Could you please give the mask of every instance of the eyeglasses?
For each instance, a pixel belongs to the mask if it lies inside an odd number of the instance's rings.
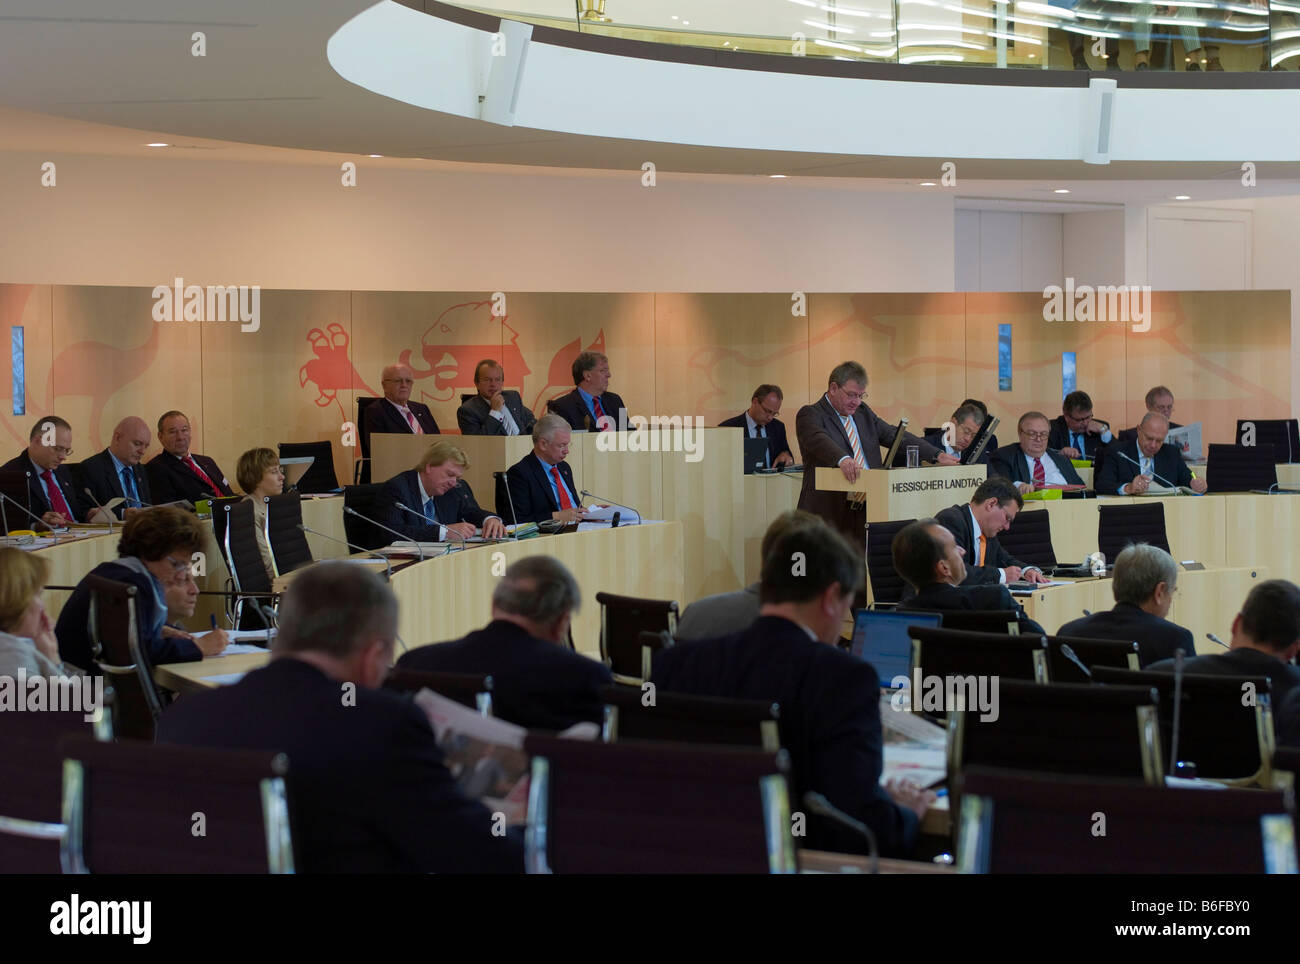
[[[866,397],[870,393],[864,392],[856,393],[841,389],[841,391],[846,398],[850,400],[858,401]]]
[[[774,417],[779,415],[780,409],[771,409],[761,403],[760,404],[760,408],[767,414]]]
[[[1019,434],[1023,437],[1035,440],[1045,440],[1049,438],[1050,432],[1032,432],[1021,430]]]
[[[65,458],[69,457],[74,452],[72,448],[57,446],[50,446],[50,450],[60,457]]]

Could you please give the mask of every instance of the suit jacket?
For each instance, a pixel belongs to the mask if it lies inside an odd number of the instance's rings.
[[[943,430],[925,435],[924,440],[940,452],[946,451],[943,440]],[[987,464],[991,454],[996,448],[997,441],[995,436],[991,436],[980,458],[975,464]],[[969,446],[959,453],[962,465],[970,464],[969,457],[973,451],[973,447]]]
[[[1140,462],[1138,443],[1135,439],[1127,442],[1116,442],[1109,447],[1101,468],[1097,470],[1094,487],[1098,495],[1115,495],[1120,486],[1132,481],[1139,473],[1139,466],[1128,461]],[[1154,473],[1174,485],[1182,486],[1189,485],[1192,480],[1191,471],[1183,460],[1179,448],[1171,444],[1164,444],[1154,457]],[[1156,484],[1164,484],[1156,480]]]
[[[689,604],[677,625],[676,639],[703,639],[726,635],[744,630],[758,618],[760,606],[758,582],[743,589],[704,597]]]
[[[434,501],[438,524],[421,524],[420,520],[396,506],[400,502],[416,513],[423,513],[423,500],[417,470],[412,469],[401,473],[385,482],[376,499],[378,521],[402,533],[414,541],[427,542],[443,541],[442,526],[463,522],[471,522],[478,526],[493,515],[479,507],[468,484],[461,478],[456,486],[443,495],[435,497]]]
[[[611,672],[602,663],[531,635],[526,630],[506,620],[497,620],[459,640],[418,647],[399,658],[397,668],[430,672],[490,674],[493,679],[493,715],[529,729],[561,730],[584,720],[599,724],[604,716],[600,687],[613,684]]]
[[[1194,639],[1190,631],[1167,620],[1145,611],[1132,603],[1117,603],[1113,609],[1076,619],[1063,625],[1057,633],[1062,636],[1128,641],[1136,641],[1139,646],[1139,665],[1145,668],[1158,661],[1173,658],[1177,650],[1181,648],[1188,659],[1195,656]]]
[[[548,403],[550,411],[566,419],[573,430],[582,430],[593,431],[598,430],[593,417],[580,394],[576,386],[573,391]],[[613,429],[617,430],[626,422],[626,407],[620,396],[606,390],[599,398],[603,412],[613,421]]]
[[[1025,459],[1023,450],[1017,442],[994,451],[988,463],[988,477],[1004,477],[1014,482],[1033,483],[1032,473]],[[1083,484],[1082,479],[1069,460],[1058,452],[1048,448],[1043,457],[1051,459],[1068,483],[1073,484]]]
[[[505,436],[505,429],[501,421],[492,416],[490,404],[477,393],[464,401],[457,411],[457,422],[463,435],[476,435]],[[536,420],[534,414],[524,406],[518,392],[503,389],[504,406],[518,427],[520,435],[527,435],[531,433]]]
[[[778,418],[773,418],[764,428],[768,443],[769,461],[772,465],[781,454],[788,453],[793,457],[788,442],[787,432],[783,423]],[[746,431],[747,438],[748,426],[746,420],[747,413],[743,412],[738,415],[719,423],[719,427],[738,427]]]
[[[791,758],[792,809],[803,810],[802,798],[808,790],[823,793],[832,804],[873,828],[882,855],[906,856],[914,845],[918,822],[915,813],[894,804],[879,784],[883,757],[878,675],[870,664],[810,637],[802,626],[782,618],[766,615],[741,632],[714,639],[685,642],[656,654],[651,680],[665,691],[730,698],[772,700],[779,704],[781,743]],[[811,816],[806,841],[808,847],[837,851],[864,852],[865,840],[833,823]]]
[[[835,467],[845,455],[852,455],[851,444],[838,414],[824,395],[818,402],[801,407],[796,418],[796,432],[805,469],[799,501],[797,507],[820,516],[844,534],[855,547],[864,544],[865,513],[850,506],[844,492],[818,492],[815,483],[815,467]],[[881,447],[891,445],[897,428],[877,416],[866,404],[860,404],[853,417],[868,469],[880,469],[883,461]],[[935,459],[939,453],[932,445],[906,432],[904,444],[918,444],[922,459]]]
[[[1003,611],[1016,611],[1021,634],[1046,635],[1046,631],[1027,615],[1004,585],[964,585],[959,587],[937,582],[924,587],[913,596],[900,602],[898,609],[906,611],[948,611],[953,610],[998,612]]]
[[[126,498],[122,481],[117,471],[109,451],[105,449],[72,467],[72,476],[79,492],[84,488],[89,488],[98,502],[104,504],[115,498]],[[130,467],[140,501],[146,504],[153,503],[147,472],[142,464]],[[122,519],[127,506],[125,502],[112,510],[118,519]],[[96,511],[92,504],[86,507],[88,513]]]
[[[1049,430],[1048,449],[1059,450],[1071,446],[1068,427],[1063,414],[1050,421]],[[1111,443],[1102,443],[1100,434],[1085,433],[1085,447],[1082,453],[1083,457],[1096,457],[1100,450]]]
[[[1013,566],[1025,568],[1027,564],[1015,559],[1000,544],[996,538],[986,539],[986,565],[978,566],[973,564],[978,558],[978,534],[973,526],[968,503],[945,508],[936,514],[935,519],[953,534],[958,546],[966,550],[967,576],[962,585],[1000,584],[1001,580],[998,570]]]
[[[522,848],[517,833],[492,836],[492,816],[483,805],[462,795],[447,767],[425,714],[407,698],[387,691],[355,688],[355,705],[343,706],[339,683],[305,661],[286,656],[252,672],[233,685],[189,695],[173,704],[158,721],[156,741],[162,743],[207,747],[284,751],[290,759],[286,784],[294,841],[296,870],[307,873],[456,873],[523,872]]]
[[[114,561],[99,564],[91,571],[94,575],[135,586],[136,623],[142,646],[152,664],[197,661],[203,656],[195,643],[185,639],[167,638],[151,633],[151,627],[159,620],[152,578]],[[88,615],[93,593],[84,577],[78,584],[60,612],[55,628],[61,659],[94,675],[98,673],[92,656],[93,648],[88,629]]]
[[[554,511],[558,511],[560,507],[554,495],[544,467],[535,453],[531,452],[506,471],[504,484],[499,478],[496,487],[496,506],[498,514],[504,519],[511,519],[511,499],[517,517],[513,520],[520,523],[550,521]],[[571,500],[580,501],[579,491],[574,481],[572,471],[567,462],[561,462],[558,467],[562,478],[569,487]],[[504,488],[509,485],[509,497]]]
[[[1293,687],[1286,698],[1279,703],[1274,701],[1274,710],[1276,741],[1278,745],[1283,746],[1295,747],[1300,746],[1300,688]]]
[[[164,504],[183,499],[192,503],[216,497],[212,491],[184,462],[164,450],[150,460],[145,466],[150,488],[156,504]],[[225,475],[212,458],[191,452],[190,456],[221,491],[222,496],[233,497],[234,493],[226,480]]]
[[[413,434],[410,425],[395,405],[385,398],[380,398],[365,407],[362,431],[368,449],[369,437],[371,433],[398,433]],[[426,435],[441,434],[429,408],[424,404],[410,400],[407,405]]]
[[[1276,708],[1285,706],[1288,696],[1300,687],[1300,669],[1264,652],[1247,647],[1241,647],[1220,652],[1185,658],[1183,665],[1184,673],[1238,676],[1267,676],[1271,684],[1271,705]],[[1147,667],[1152,671],[1173,672],[1176,662],[1172,659],[1164,659]]]
[[[38,475],[40,471],[31,461],[25,448],[14,458],[0,467],[0,472],[32,473],[27,477],[27,507],[35,516],[42,516],[53,508],[46,496],[44,486]],[[69,465],[63,463],[54,470],[55,478],[73,516],[70,521],[86,521],[88,513],[87,499],[78,496],[79,490]],[[14,512],[9,518],[10,529],[29,529],[37,523],[9,508],[5,513]]]
[[[1137,439],[1138,431],[1137,427],[1131,427],[1123,430],[1116,434],[1116,439],[1121,442],[1133,441]],[[1172,430],[1183,427],[1180,423],[1175,423],[1171,421],[1168,429]]]

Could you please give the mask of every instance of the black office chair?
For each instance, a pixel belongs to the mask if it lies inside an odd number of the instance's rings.
[[[1112,564],[1121,551],[1129,544],[1144,543],[1169,551],[1163,504],[1156,500],[1148,500],[1139,504],[1127,505],[1109,505],[1103,502],[1098,504],[1099,519],[1098,534],[1098,545],[1108,564]]]
[[[364,549],[371,550],[391,544],[396,537],[365,520],[345,512],[343,517],[345,537],[347,541]],[[376,518],[379,506],[377,500],[384,484],[377,483],[366,485],[355,485],[344,487],[343,503],[345,510],[350,508],[370,518]]]
[[[1018,635],[1020,630],[1016,611],[1001,610],[991,611],[961,610],[944,610],[942,626],[946,629],[955,629],[970,632],[1010,635]]]
[[[362,396],[356,396],[357,416],[356,424],[358,428],[361,457],[354,465],[354,484],[366,485],[371,483],[371,463],[370,440],[364,417],[366,408],[381,399],[376,397]]]
[[[657,632],[642,630],[632,639],[615,635],[610,636],[607,642],[610,668],[619,683],[640,687],[641,683],[650,678],[653,659],[656,653],[675,645],[675,638],[666,629]]]
[[[1049,682],[1046,641],[1044,637],[982,633],[916,626],[907,628],[912,642],[911,664],[914,674],[919,672],[923,678],[970,676],[1003,679],[1018,679],[1041,683]],[[938,718],[946,718],[946,711],[926,710],[918,694],[911,694],[911,711]],[[945,626],[949,614],[944,612]]]
[[[1136,670],[1140,668],[1138,644],[1134,641],[1123,641],[1054,636],[1048,636],[1049,656],[1049,675],[1054,682],[1073,683],[1086,683],[1092,680],[1091,670],[1098,666]],[[1077,658],[1078,662],[1066,655],[1067,651]]]
[[[1293,826],[1294,808],[1288,796],[1279,791],[1207,790],[1138,785],[1099,778],[1081,779],[972,767],[965,772],[965,794],[960,815],[958,864],[965,872],[1079,874],[1295,873],[1296,856]]]
[[[679,609],[676,600],[655,600],[598,592],[595,597],[601,608],[601,621],[599,641],[601,658],[614,674],[639,682],[647,677],[642,675],[646,665],[640,638],[641,633],[657,634],[666,631],[669,637],[675,636]]]
[[[136,603],[137,587],[89,573],[84,578],[92,593],[87,619],[87,628],[95,665],[115,692],[113,730],[117,737],[152,741],[155,724],[168,700],[166,694],[157,687],[152,676],[152,666],[140,641]]]
[[[1057,561],[1052,544],[1051,536],[1050,513],[1044,510],[1021,510],[1009,529],[998,535],[998,541],[1013,558],[1044,569],[1056,566]]]
[[[894,536],[915,519],[895,521],[868,523],[866,531],[867,566],[872,592],[873,608],[891,608],[897,605],[902,599],[906,583],[894,568],[891,549]]]
[[[306,535],[299,527],[302,523],[301,497],[297,491],[266,497],[266,537],[271,548],[276,575],[283,575],[310,564],[314,561]]]
[[[778,704],[770,701],[741,700],[662,692],[656,692],[653,705],[645,706],[645,695],[638,687],[608,686],[600,690],[604,706],[602,739],[611,742],[630,739],[720,745],[747,746],[774,752],[780,748]]]
[[[266,570],[257,541],[253,501],[246,499],[228,501],[222,506],[226,519],[224,538],[224,553],[228,562],[236,594],[233,613],[235,625],[241,629],[264,628],[265,623],[258,610],[258,605],[271,605],[273,601],[271,577]]]
[[[1237,786],[1272,787],[1272,759],[1275,745],[1270,682],[1266,677],[1183,674],[1181,685],[1182,704],[1175,762],[1195,762],[1198,777]],[[1172,672],[1135,671],[1098,666],[1092,670],[1095,683],[1148,686],[1158,689],[1161,699],[1160,721],[1162,745],[1174,752],[1173,715],[1175,678]],[[1254,691],[1253,704],[1245,705],[1244,694]]]
[[[339,488],[335,469],[331,442],[326,440],[311,442],[279,442],[279,454],[281,459],[312,456],[314,461],[295,486],[297,492],[308,494],[336,492]]]
[[[492,675],[438,672],[393,668],[384,681],[384,688],[398,692],[415,693],[426,688],[447,698],[477,711],[484,716],[493,716],[492,690],[493,680]]]

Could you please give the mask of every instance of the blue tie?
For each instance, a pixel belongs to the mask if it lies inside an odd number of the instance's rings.
[[[1074,435],[1075,442],[1073,446],[1079,451],[1081,457],[1086,455],[1085,436],[1081,433]]]
[[[431,523],[438,523],[435,504],[434,499],[430,498],[424,504],[424,515],[427,521]]]
[[[121,472],[123,491],[127,498],[129,507],[140,507],[140,503],[134,481],[133,474],[129,466],[123,466]]]

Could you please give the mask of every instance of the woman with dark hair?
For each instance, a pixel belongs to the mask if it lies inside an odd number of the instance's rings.
[[[266,498],[284,492],[284,470],[280,463],[278,454],[270,448],[256,448],[245,452],[239,457],[236,472],[236,479],[246,498],[253,502],[257,544],[268,578],[274,580],[275,576],[271,549],[265,533],[267,514]]]
[[[136,623],[142,647],[152,664],[192,661],[219,654],[228,643],[224,633],[214,632],[197,639],[166,625],[168,587],[190,575],[192,555],[202,546],[203,530],[195,516],[175,507],[161,506],[145,510],[127,521],[118,548],[120,559],[98,565],[91,574],[136,586]],[[61,612],[55,628],[59,653],[64,661],[92,673],[95,669],[87,621],[93,592],[83,578]]]

